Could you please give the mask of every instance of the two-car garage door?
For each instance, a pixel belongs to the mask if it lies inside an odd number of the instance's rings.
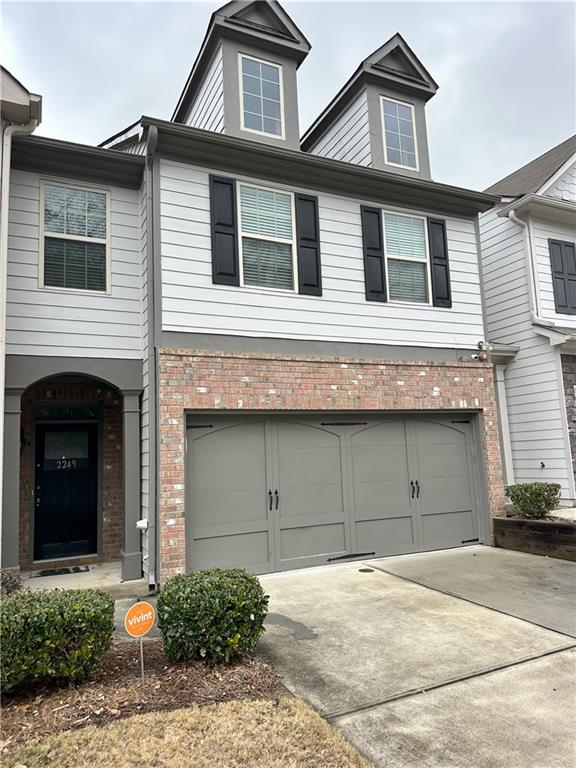
[[[189,570],[219,566],[241,566],[258,573],[323,564],[349,558],[388,555],[459,546],[477,540],[478,530],[472,455],[471,423],[464,416],[422,418],[324,414],[316,417],[195,417],[187,423],[187,560]]]

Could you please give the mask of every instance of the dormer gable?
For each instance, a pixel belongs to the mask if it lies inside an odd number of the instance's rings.
[[[364,60],[333,100],[307,131],[300,142],[303,151],[415,177],[430,179],[430,168],[424,104],[437,92],[438,85],[400,34],[396,34]]]
[[[212,15],[203,44],[171,120],[196,127],[294,149],[299,149],[298,103],[296,75],[297,69],[310,50],[310,44],[280,4],[274,0],[257,0],[253,2],[234,0],[219,9]]]

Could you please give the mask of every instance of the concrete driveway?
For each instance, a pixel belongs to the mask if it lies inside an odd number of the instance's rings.
[[[339,727],[354,744],[379,767],[399,768],[572,768],[576,762],[576,564],[489,548],[473,548],[306,570],[260,577],[271,599],[266,633],[259,646],[283,674],[285,685]]]

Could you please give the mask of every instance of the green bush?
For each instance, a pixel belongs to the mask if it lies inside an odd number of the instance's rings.
[[[4,690],[8,690],[25,681],[54,678],[73,680],[82,680],[89,676],[110,647],[114,625],[114,601],[102,590],[79,589],[73,590],[36,591],[20,590],[3,599],[0,608],[0,636],[2,659],[0,680]]]
[[[560,498],[560,491],[561,487],[559,483],[537,482],[510,485],[505,492],[514,505],[519,515],[524,518],[535,519],[543,519],[548,517],[549,513],[558,506]]]
[[[0,595],[4,597],[22,588],[22,579],[19,571],[12,569],[0,569]]]
[[[267,612],[268,600],[257,578],[242,569],[212,569],[176,576],[169,580],[162,589],[158,601],[158,625],[164,641],[164,652],[168,660],[203,659],[211,664],[230,661],[252,651],[264,630],[263,623]]]

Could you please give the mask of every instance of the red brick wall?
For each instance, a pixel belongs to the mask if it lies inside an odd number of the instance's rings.
[[[447,410],[476,409],[482,412],[482,436],[489,491],[489,502],[492,515],[502,514],[504,505],[504,497],[496,407],[492,367],[485,363],[445,363],[393,362],[371,359],[312,358],[262,354],[193,352],[189,350],[163,349],[159,356],[159,437],[160,441],[159,524],[161,559],[161,581],[185,569],[185,431],[184,414],[186,410],[278,411],[325,410],[355,411]]]
[[[32,454],[33,440],[33,402],[39,400],[72,402],[85,401],[102,403],[103,420],[102,431],[102,546],[97,556],[58,561],[58,565],[75,565],[120,560],[123,534],[123,504],[122,398],[121,394],[109,388],[58,386],[46,385],[28,388],[22,396],[21,424],[24,447],[21,452],[20,473],[20,522],[19,553],[20,567],[24,569],[31,567],[30,557],[30,517],[32,509],[33,458]],[[32,567],[41,568],[42,563]]]

